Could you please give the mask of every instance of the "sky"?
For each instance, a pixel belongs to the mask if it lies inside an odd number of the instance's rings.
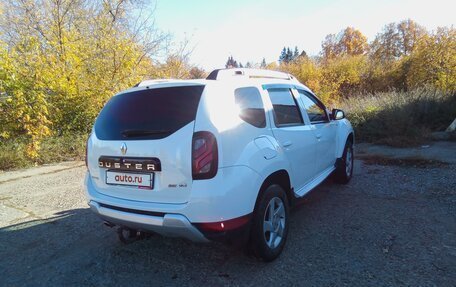
[[[410,18],[429,30],[433,30],[439,26],[456,26],[456,0],[414,0],[377,0],[322,0],[318,1],[304,0],[238,0],[217,1],[198,0],[156,0],[155,22],[158,28],[171,34],[176,43],[188,39],[192,52],[190,58],[191,63],[208,71],[218,68],[223,68],[229,56],[244,64],[247,62],[260,63],[264,57],[267,63],[277,61],[283,46],[297,47],[300,51],[305,50],[308,55],[317,55],[320,51],[322,42],[326,35],[335,34],[349,26],[360,30],[371,42],[384,25]]]

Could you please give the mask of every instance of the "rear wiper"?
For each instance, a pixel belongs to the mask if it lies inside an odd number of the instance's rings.
[[[168,134],[171,132],[168,130],[125,130],[121,132],[121,135],[126,138],[133,137],[140,137],[152,135],[164,134]]]

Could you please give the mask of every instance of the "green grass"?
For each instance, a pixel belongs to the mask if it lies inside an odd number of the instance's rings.
[[[345,111],[355,130],[356,138],[358,142],[369,142],[400,147],[413,146],[429,141],[430,133],[436,131],[443,131],[449,126],[456,116],[456,93],[444,93],[434,90],[424,88],[406,92],[396,92],[378,93],[369,95],[352,97],[341,102],[341,108]]]
[[[7,170],[23,168],[44,164],[75,160],[83,160],[85,156],[85,145],[88,136],[84,134],[74,134],[70,135],[65,135],[45,138],[41,144],[41,148],[39,152],[39,157],[35,160],[31,160],[25,155],[26,143],[25,139],[20,137],[9,140],[8,141],[0,142],[0,170]]]

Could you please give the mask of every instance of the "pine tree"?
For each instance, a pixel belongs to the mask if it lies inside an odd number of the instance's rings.
[[[299,56],[300,54],[297,46],[296,45],[294,51],[292,61],[296,60]]]
[[[264,57],[261,63],[260,68],[264,68],[262,69],[266,68],[267,64],[266,65],[266,61]]]
[[[286,47],[284,47],[279,58],[279,62],[282,63],[282,62],[286,62],[287,52]]]
[[[229,56],[225,66],[227,68],[238,68],[239,66],[237,62],[237,61],[234,60],[233,56]]]
[[[286,51],[286,63],[290,63],[288,62],[292,61],[293,55],[293,53],[289,47],[288,47]]]

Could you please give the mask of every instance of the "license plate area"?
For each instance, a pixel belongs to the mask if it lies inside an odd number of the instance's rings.
[[[108,170],[106,172],[106,184],[111,185],[129,186],[133,187],[137,187],[141,189],[153,189],[154,185],[154,173],[142,173],[126,171]]]

